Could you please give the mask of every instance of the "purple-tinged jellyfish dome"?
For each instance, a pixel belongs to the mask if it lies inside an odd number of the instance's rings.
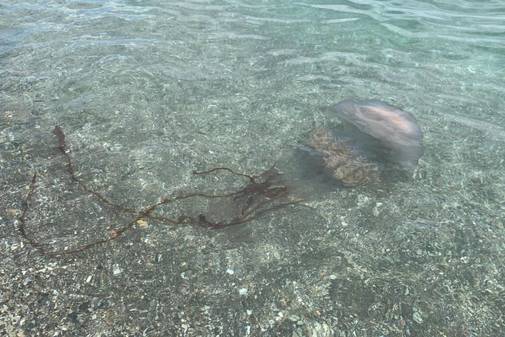
[[[414,169],[423,153],[423,147],[422,142],[423,134],[417,123],[415,117],[410,113],[388,104],[377,100],[356,100],[348,99],[336,104],[333,109],[342,120],[356,127],[359,131],[372,137],[380,142],[388,151],[392,160],[406,169]]]

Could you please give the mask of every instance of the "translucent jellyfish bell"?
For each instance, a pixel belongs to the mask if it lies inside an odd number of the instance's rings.
[[[337,113],[338,117],[357,128],[361,132],[374,138],[386,149],[389,154],[391,160],[397,163],[402,167],[406,169],[414,169],[423,153],[423,148],[422,141],[423,135],[413,115],[398,108],[377,100],[364,100],[360,101],[349,99],[341,102],[335,105],[332,110]]]

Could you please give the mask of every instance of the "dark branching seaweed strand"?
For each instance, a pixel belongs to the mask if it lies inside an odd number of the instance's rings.
[[[133,229],[140,220],[149,219],[171,225],[190,225],[204,227],[210,229],[220,229],[250,222],[267,213],[273,212],[287,206],[299,204],[302,200],[289,200],[288,186],[279,183],[281,174],[274,166],[258,175],[251,175],[240,173],[226,167],[218,167],[203,171],[192,171],[196,175],[205,175],[222,171],[228,172],[235,176],[247,178],[248,183],[241,189],[220,194],[197,192],[161,197],[159,202],[146,207],[140,211],[132,208],[124,207],[113,202],[98,192],[88,187],[88,185],[77,176],[75,166],[66,141],[65,133],[59,125],[52,130],[58,141],[58,148],[65,160],[66,171],[72,181],[78,185],[82,191],[94,196],[101,204],[126,215],[133,215],[133,218],[122,226],[110,226],[109,235],[103,238],[73,247],[66,247],[60,250],[50,251],[42,247],[48,246],[27,234],[28,217],[32,199],[36,189],[37,174],[33,174],[28,193],[23,203],[23,207],[19,220],[18,233],[30,245],[41,253],[48,256],[59,256],[80,253],[92,248],[118,239]],[[223,219],[215,221],[210,221],[205,213],[194,216],[183,214],[174,219],[163,216],[155,213],[159,207],[181,200],[193,199],[193,198],[216,199],[230,198],[236,202],[232,205],[238,208],[237,212],[239,215],[229,220]]]

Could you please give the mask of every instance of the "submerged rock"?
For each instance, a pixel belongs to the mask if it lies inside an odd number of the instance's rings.
[[[423,148],[422,141],[423,135],[421,130],[417,124],[415,117],[411,114],[398,108],[377,100],[363,100],[361,101],[349,99],[336,104],[332,110],[344,121],[355,127],[361,132],[378,140],[387,151],[389,155],[389,159],[398,164],[405,169],[414,169],[417,165],[419,159],[423,154]]]

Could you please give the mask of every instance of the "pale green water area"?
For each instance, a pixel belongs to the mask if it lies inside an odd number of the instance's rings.
[[[131,336],[444,337],[505,337],[505,0],[313,0],[289,1],[215,0],[168,1],[87,0],[0,0],[0,336]],[[414,173],[388,170],[380,182],[345,188],[315,168],[313,156],[302,152],[308,135],[315,127],[338,128],[342,121],[325,108],[346,98],[378,99],[413,113],[424,134],[424,152]],[[218,199],[195,198],[159,206],[153,214],[142,213],[162,198],[194,192],[212,194],[235,191],[247,185],[247,178],[222,171],[200,177],[191,172],[221,167],[256,176],[274,165],[283,173],[280,184],[288,187],[288,200],[302,202],[257,213],[251,221],[223,228],[204,228],[237,211],[238,198]],[[59,125],[66,135],[65,146],[76,172],[72,179],[53,129]],[[55,256],[50,254],[79,248],[83,251]],[[84,245],[102,240],[106,242],[88,247]],[[168,216],[183,223],[170,224]],[[255,204],[255,198],[240,201]]]

